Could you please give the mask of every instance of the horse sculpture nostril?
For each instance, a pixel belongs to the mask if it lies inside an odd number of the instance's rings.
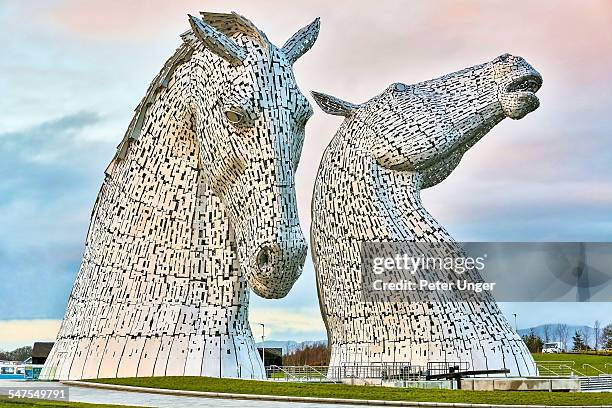
[[[270,242],[260,245],[251,258],[251,264],[255,271],[260,273],[259,278],[266,279],[277,273],[292,273],[300,269],[303,265],[307,251],[307,245],[305,240],[299,239],[289,245],[281,247],[278,243]]]
[[[267,247],[263,247],[259,252],[256,259],[258,268],[262,271],[265,271],[269,269],[269,265],[270,257],[269,249]]]
[[[281,249],[277,244],[273,243],[267,243],[260,246],[260,247],[256,252],[254,256],[254,260],[253,264],[258,271],[263,273],[264,276],[273,273],[275,269],[278,265],[282,258]]]
[[[292,237],[283,241],[269,240],[261,243],[254,249],[249,258],[246,274],[249,286],[258,296],[269,299],[279,299],[286,295],[301,274],[307,251],[307,244],[300,231],[296,229],[288,233],[281,231],[281,235]]]

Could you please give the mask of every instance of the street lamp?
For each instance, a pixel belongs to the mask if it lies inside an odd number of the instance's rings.
[[[264,372],[266,372],[265,363],[265,324],[263,323],[254,323],[261,326],[262,326],[262,361],[264,369]]]
[[[515,324],[515,330],[518,334],[517,319],[517,313],[513,313]]]

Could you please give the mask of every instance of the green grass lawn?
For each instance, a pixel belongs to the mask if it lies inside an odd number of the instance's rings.
[[[0,396],[0,407],[5,408],[21,408],[25,407],[46,408],[44,407],[53,408],[108,408],[127,407],[129,406],[117,405],[110,405],[90,404],[73,402],[53,401],[26,399],[10,399],[4,396]]]
[[[612,356],[587,354],[568,353],[552,354],[546,354],[536,353],[532,355],[537,362],[564,361],[572,361],[576,362],[572,366],[574,369],[587,375],[597,375],[601,373],[589,367],[583,367],[583,364],[589,364],[606,373],[612,373]],[[546,375],[546,372],[541,372],[540,375]]]
[[[247,394],[296,396],[332,398],[370,399],[396,401],[403,400],[491,404],[550,405],[612,405],[612,393],[564,393],[504,391],[489,392],[485,391],[451,390],[394,388],[375,386],[361,386],[337,384],[258,381],[201,377],[145,377],[139,378],[104,379],[88,380],[92,382],[169,389]]]

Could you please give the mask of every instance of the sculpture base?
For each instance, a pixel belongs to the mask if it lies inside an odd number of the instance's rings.
[[[187,334],[143,337],[115,336],[75,339],[58,339],[40,375],[40,380],[72,380],[102,378],[166,376],[201,376],[252,379],[265,379],[265,371],[256,350],[252,337],[228,336],[208,337],[203,335]]]

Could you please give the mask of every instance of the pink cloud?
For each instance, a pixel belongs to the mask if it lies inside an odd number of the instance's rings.
[[[21,4],[22,14],[46,24],[74,39],[153,44],[161,39],[173,38],[187,28],[186,15],[203,9],[220,12],[235,10],[247,16],[268,33],[273,42],[280,44],[298,28],[316,16],[322,16],[322,30],[318,46],[322,57],[329,62],[312,73],[331,82],[346,82],[338,73],[370,83],[378,78],[387,78],[383,71],[419,80],[457,68],[490,59],[504,52],[516,53],[534,61],[555,64],[566,80],[576,83],[590,82],[593,76],[605,75],[612,67],[612,53],[607,52],[612,39],[612,3],[604,0],[586,2],[571,0],[562,2],[547,0],[537,2],[525,1],[480,1],[398,2],[387,0],[363,3],[356,7],[354,1],[342,0],[332,3],[322,0],[314,0],[304,4],[275,1],[209,1],[181,0],[170,2],[165,0],[107,1],[60,0],[51,4],[33,7]],[[357,83],[369,98],[371,91]]]

